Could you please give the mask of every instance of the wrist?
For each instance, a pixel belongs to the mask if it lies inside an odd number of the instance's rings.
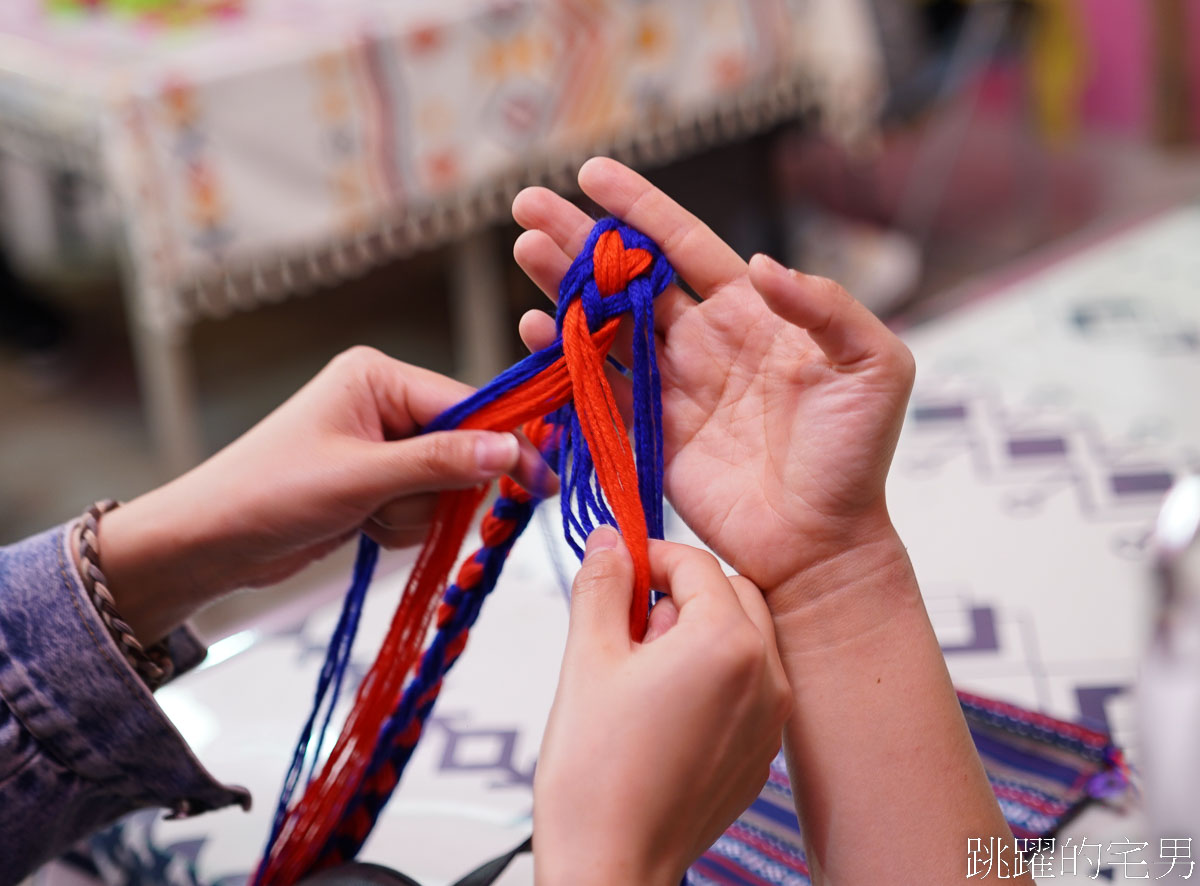
[[[660,841],[646,841],[644,825],[626,816],[616,819],[603,815],[595,818],[577,806],[573,808],[542,802],[539,811],[538,794],[539,786],[535,785],[534,844],[534,886],[611,886],[615,884],[636,884],[640,886],[678,886],[690,858],[681,867],[676,863],[680,856]],[[558,791],[564,794],[573,788],[556,781]],[[544,783],[539,787],[543,791],[550,789]]]
[[[878,627],[915,604],[923,605],[915,575],[905,547],[885,512],[881,518],[863,525],[853,541],[790,576],[764,593],[775,623],[781,649],[811,650],[835,646]]]
[[[592,854],[559,856],[552,858],[538,857],[547,855],[540,846],[535,849],[535,886],[612,886],[616,884],[636,884],[640,886],[679,886],[684,871],[673,873],[662,870],[650,870],[627,859],[618,857],[595,858]]]
[[[140,642],[147,644],[155,643],[184,621],[214,594],[205,594],[205,588],[211,588],[205,552],[208,547],[195,529],[171,502],[167,486],[139,497],[105,515],[99,525],[101,565],[116,606]]]

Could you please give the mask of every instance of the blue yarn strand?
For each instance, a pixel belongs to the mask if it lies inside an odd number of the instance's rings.
[[[341,646],[331,683],[330,698],[311,758],[306,783],[314,778],[333,713],[336,708],[345,680],[346,670],[350,661],[353,642],[356,637],[363,604],[378,561],[379,545],[365,535],[361,535],[358,555],[355,563],[351,590],[346,597],[353,601],[347,625],[342,631],[335,628],[333,642]]]
[[[351,581],[318,678],[313,704],[294,750],[278,801],[264,856],[275,843],[283,826],[291,800],[300,781],[316,721],[324,707],[325,714],[311,757],[307,782],[311,781],[323,746],[327,730],[343,684],[353,645],[358,630],[363,603],[378,560],[379,546],[365,535],[361,535]],[[330,702],[325,706],[327,695]]]
[[[634,405],[634,434],[637,457],[639,493],[646,519],[649,537],[661,539],[663,535],[662,488],[663,477],[661,384],[658,373],[654,342],[653,315],[653,300],[655,295],[647,281],[639,279],[632,282],[629,288],[633,301],[634,331],[633,401]]]

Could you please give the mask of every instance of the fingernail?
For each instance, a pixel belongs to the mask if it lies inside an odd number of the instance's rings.
[[[618,543],[619,537],[614,529],[606,525],[598,526],[589,536],[585,548],[585,559],[599,552],[614,549]]]
[[[518,457],[519,446],[516,437],[509,433],[500,433],[490,432],[478,435],[475,446],[475,454],[478,468],[482,471],[492,473],[510,469],[515,463]]]
[[[758,260],[765,271],[776,274],[783,275],[794,275],[796,272],[786,267],[772,257],[764,253],[758,253],[752,260]]]

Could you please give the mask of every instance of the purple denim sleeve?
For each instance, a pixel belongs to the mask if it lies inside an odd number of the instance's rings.
[[[219,784],[202,766],[114,644],[84,591],[69,550],[66,527],[62,526],[0,550],[0,886],[11,884],[88,834],[135,808],[164,807],[180,817],[235,804],[249,808],[249,795],[242,789]],[[169,647],[181,671],[202,660],[205,651],[190,632],[182,628],[169,638]]]

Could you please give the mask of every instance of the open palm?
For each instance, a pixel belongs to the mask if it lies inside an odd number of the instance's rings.
[[[597,158],[582,166],[578,181],[589,198],[658,242],[680,275],[702,299],[697,302],[673,285],[655,302],[658,357],[663,386],[665,489],[673,506],[699,537],[732,566],[767,591],[890,528],[882,490],[913,379],[913,359],[904,345],[874,316],[831,281],[787,271],[762,255],[747,264],[706,226],[639,175],[612,160]],[[522,268],[551,297],[594,221],[571,203],[543,188],[529,188],[517,196],[513,216],[526,229],[513,250]],[[542,347],[555,335],[551,318],[536,311],[522,319],[522,335],[531,347]]]

